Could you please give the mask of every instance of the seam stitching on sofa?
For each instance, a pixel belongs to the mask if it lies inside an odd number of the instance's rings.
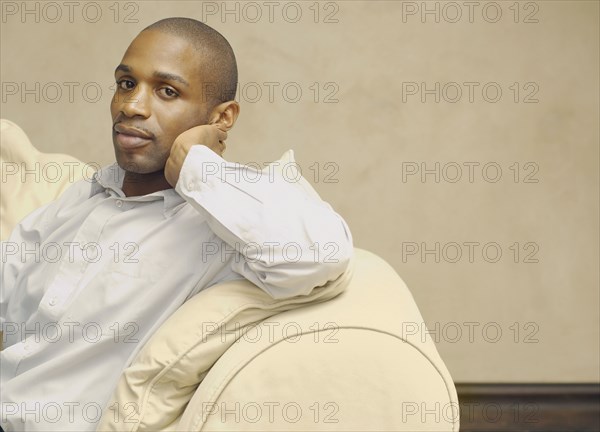
[[[258,356],[268,350],[276,346],[280,343],[291,337],[286,337],[264,347],[249,358],[234,365],[232,369],[215,389],[210,396],[209,401],[216,400],[215,395],[220,396],[227,386],[222,384],[231,382],[231,378],[239,373]],[[422,350],[414,344],[390,332],[372,328],[359,326],[342,326],[337,329],[352,329],[372,331],[391,336],[408,344],[420,353],[434,368],[442,379],[450,401],[452,401],[452,396],[447,382],[440,370]],[[457,426],[459,423],[459,418],[458,418],[452,422],[453,431],[458,431]],[[202,431],[205,423],[200,424],[194,423],[194,428],[196,429],[200,426],[202,427],[197,430]],[[302,336],[315,333],[318,331],[300,332]],[[243,367],[238,367],[243,364]],[[294,337],[299,334],[295,334]]]

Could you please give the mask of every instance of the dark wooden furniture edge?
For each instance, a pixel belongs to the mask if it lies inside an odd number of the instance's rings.
[[[537,431],[554,432],[577,431],[600,431],[600,383],[562,383],[558,384],[512,383],[455,383],[459,400],[461,431],[467,432],[476,431]]]

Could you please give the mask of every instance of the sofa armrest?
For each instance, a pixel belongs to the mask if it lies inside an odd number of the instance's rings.
[[[452,382],[443,370],[415,346],[387,333],[365,328],[340,327],[333,330],[310,331],[255,350],[251,356],[242,344],[253,344],[248,340],[231,347],[209,373],[196,392],[177,426],[177,431],[305,431],[309,430],[330,431],[458,431],[458,403]],[[230,368],[230,361],[237,364]]]
[[[450,375],[431,340],[403,330],[424,325],[422,317],[406,285],[389,265],[372,253],[356,248],[353,279],[342,294],[328,302],[274,315],[238,339],[211,369],[198,388],[175,429],[179,431],[258,430],[298,431],[302,430],[455,431],[459,430],[459,414],[457,394]]]

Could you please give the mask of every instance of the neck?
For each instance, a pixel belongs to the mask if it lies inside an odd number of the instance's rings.
[[[140,196],[150,194],[155,192],[172,188],[164,176],[164,171],[161,170],[153,173],[143,174],[128,172],[130,171],[125,172],[122,189],[126,197],[135,196]]]

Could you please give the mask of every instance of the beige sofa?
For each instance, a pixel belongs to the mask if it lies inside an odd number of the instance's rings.
[[[194,296],[169,318],[144,346],[123,374],[96,430],[151,431],[331,431],[457,431],[459,427],[458,399],[452,379],[430,338],[426,338],[423,320],[409,290],[391,266],[373,253],[357,248],[349,270],[337,280],[316,289],[308,296],[276,301],[248,281],[230,282],[211,287]],[[33,174],[23,178],[14,174],[15,168],[43,169],[43,164],[79,161],[66,155],[40,153],[32,146],[24,132],[12,122],[2,120],[2,164],[1,235],[4,240],[16,222],[35,208],[55,198],[73,181],[86,174],[83,169],[63,170],[63,177],[53,182],[36,182]]]

